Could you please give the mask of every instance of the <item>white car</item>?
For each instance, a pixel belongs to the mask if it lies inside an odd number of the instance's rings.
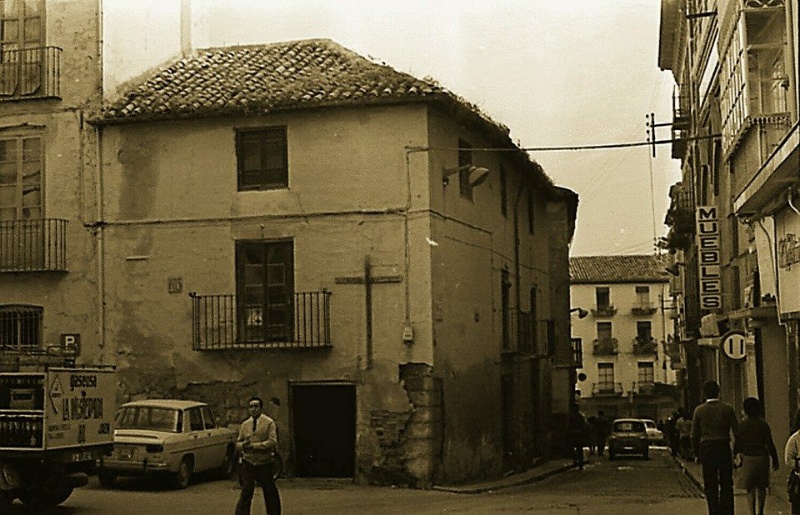
[[[650,419],[642,419],[645,424],[648,439],[651,445],[663,445],[665,441],[663,432],[657,428],[656,422]]]
[[[114,452],[99,461],[98,477],[102,486],[112,486],[117,476],[170,475],[176,488],[187,488],[192,474],[208,470],[219,470],[223,476],[228,477],[232,474],[236,458],[235,444],[238,434],[235,430],[218,426],[211,408],[205,403],[193,401],[164,399],[152,399],[131,402],[121,405],[117,413],[114,437]]]

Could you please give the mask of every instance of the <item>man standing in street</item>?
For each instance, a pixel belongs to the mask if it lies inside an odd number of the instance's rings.
[[[715,381],[709,381],[704,384],[703,391],[706,401],[695,409],[692,422],[692,441],[696,458],[701,462],[705,493],[709,515],[732,515],[734,511],[733,480],[733,460],[730,442],[731,434],[736,432],[738,424],[734,408],[719,399],[720,387]]]
[[[251,397],[248,403],[248,409],[251,416],[241,425],[237,442],[237,448],[242,454],[241,470],[242,480],[242,490],[235,511],[236,515],[249,515],[256,482],[261,484],[265,502],[267,515],[281,515],[281,499],[274,479],[273,462],[273,455],[277,447],[277,430],[275,422],[270,418],[262,413],[263,407],[263,400],[258,397]]]

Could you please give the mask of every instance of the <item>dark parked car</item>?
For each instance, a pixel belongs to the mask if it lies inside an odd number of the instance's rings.
[[[613,422],[611,432],[608,440],[609,458],[612,461],[618,454],[634,454],[643,456],[645,458],[649,458],[649,440],[644,421],[640,419],[618,419]]]

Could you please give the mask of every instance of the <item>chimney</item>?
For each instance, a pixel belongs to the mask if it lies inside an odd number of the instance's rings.
[[[192,51],[192,21],[191,17],[192,9],[192,0],[181,0],[180,9],[180,37],[181,55],[185,57],[189,55]]]

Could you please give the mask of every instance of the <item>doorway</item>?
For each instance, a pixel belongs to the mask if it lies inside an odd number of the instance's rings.
[[[291,386],[293,416],[292,421],[295,457],[295,475],[299,477],[354,478],[356,429],[356,392],[355,385],[345,384],[296,384]]]

